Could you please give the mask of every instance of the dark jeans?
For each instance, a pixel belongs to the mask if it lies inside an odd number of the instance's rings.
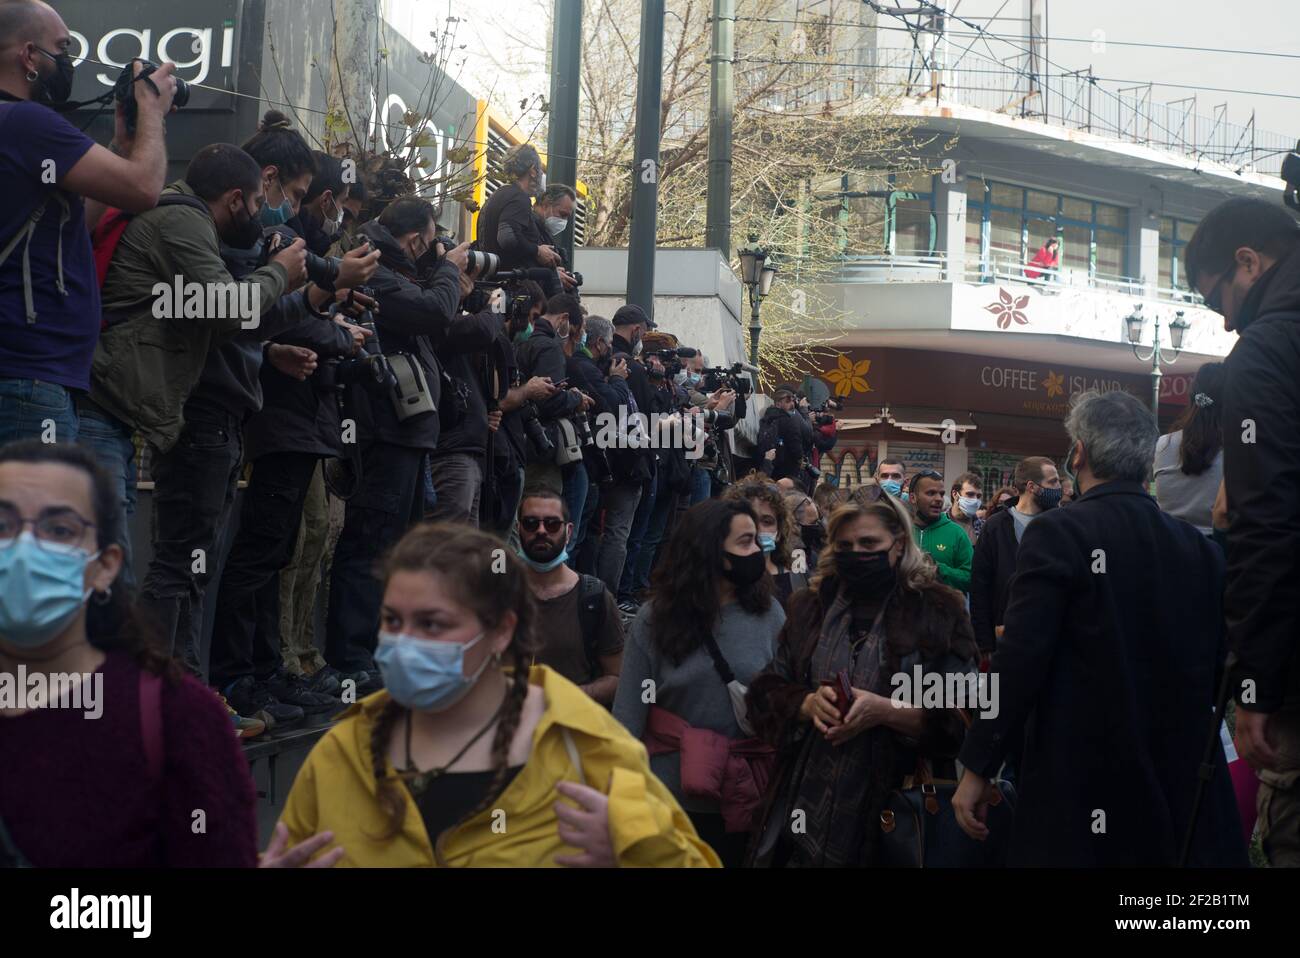
[[[211,684],[220,690],[246,675],[268,680],[281,665],[280,639],[279,572],[289,565],[296,547],[304,501],[319,458],[305,453],[270,453],[257,459],[241,502],[239,530],[223,567],[217,598],[209,671]]]
[[[631,595],[635,596],[648,588],[650,576],[661,544],[666,537],[678,496],[666,489],[659,489],[654,498],[654,502],[638,552],[635,567],[635,574],[631,584]]]
[[[482,459],[465,453],[450,453],[431,457],[430,472],[435,492],[435,502],[432,509],[427,514],[431,520],[466,523],[477,526],[479,522],[480,500],[482,485]]]
[[[568,507],[571,520],[574,524],[574,533],[569,545],[571,552],[576,552],[581,535],[584,509],[590,486],[585,464],[580,460],[562,467],[563,481],[563,496]]]
[[[631,483],[614,483],[601,489],[600,498],[605,514],[602,537],[597,559],[597,574],[612,593],[617,594],[627,554],[629,536],[642,492],[643,482]]]
[[[712,473],[697,465],[692,467],[691,476],[691,485],[689,505],[693,506],[710,498],[712,494]]]
[[[60,442],[75,442],[78,434],[78,417],[70,391],[59,385],[30,379],[0,378],[0,445],[20,439],[37,439]]]
[[[152,498],[152,526],[153,556],[141,589],[141,604],[159,620],[166,648],[195,674],[200,674],[200,647],[204,590],[220,564],[219,547],[233,505],[242,456],[241,423],[234,417],[205,407],[202,411],[186,407],[186,422],[176,444],[165,453],[151,447],[151,470],[155,485]]]
[[[347,503],[343,530],[335,550],[331,573],[325,657],[328,664],[345,673],[373,669],[373,653],[376,646],[382,587],[375,568],[379,558],[422,518],[424,501],[424,451],[376,441],[362,450],[362,473],[356,492]]]
[[[601,485],[589,484],[580,525],[575,531],[573,543],[570,549],[570,557],[567,564],[576,571],[585,574],[596,575],[599,550],[602,537],[596,535],[596,528],[601,501]]]
[[[130,530],[130,520],[136,511],[137,495],[137,470],[132,429],[124,423],[83,398],[76,403],[79,419],[78,444],[90,449],[113,481],[120,507],[120,524],[118,542],[124,553],[123,567],[118,580],[124,588],[134,591],[136,586]]]

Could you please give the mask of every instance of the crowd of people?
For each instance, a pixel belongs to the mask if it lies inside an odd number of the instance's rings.
[[[441,232],[436,209],[398,175],[355,178],[272,110],[241,146],[216,142],[197,151],[182,178],[168,185],[162,125],[175,91],[170,64],[134,86],[139,119],[101,148],[57,112],[70,91],[69,30],[52,8],[29,0],[0,0],[0,167],[23,186],[0,197],[0,678],[63,690],[41,702],[0,699],[0,863],[48,866],[855,866],[920,864],[1244,865],[1250,832],[1213,717],[1222,686],[1233,694],[1237,752],[1258,772],[1259,837],[1272,864],[1300,864],[1300,734],[1294,593],[1300,533],[1296,320],[1300,318],[1300,228],[1280,206],[1233,200],[1206,217],[1184,253],[1191,282],[1241,337],[1229,361],[1200,369],[1186,413],[1165,437],[1149,409],[1124,391],[1072,396],[1066,458],[1026,457],[986,502],[987,478],[971,471],[950,477],[883,456],[866,482],[843,490],[818,467],[838,438],[834,413],[792,389],[775,390],[745,475],[729,434],[757,400],[740,366],[713,366],[631,303],[602,318],[582,304],[581,277],[554,242],[574,213],[574,189],[544,182],[542,159],[529,144],[511,149],[471,244]],[[298,772],[273,835],[259,854],[252,778],[239,741],[313,724],[326,727]],[[149,561],[137,583],[130,523],[144,460],[152,484]],[[911,807],[952,825],[913,828]],[[99,701],[95,723],[63,703]],[[1208,740],[1215,772],[1199,778]]]

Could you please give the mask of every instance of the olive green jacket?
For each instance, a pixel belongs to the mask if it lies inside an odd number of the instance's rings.
[[[193,207],[170,204],[137,215],[125,229],[114,252],[102,291],[103,311],[111,324],[102,332],[93,358],[90,399],[139,433],[162,452],[170,451],[183,427],[182,407],[201,375],[210,350],[242,330],[245,320],[234,310],[200,308],[187,310],[170,295],[154,290],[159,283],[174,291],[177,284],[197,283],[205,291],[236,282],[221,259],[219,235],[212,217]],[[279,298],[287,292],[288,274],[280,264],[270,263],[245,277],[243,281],[257,286],[259,317],[269,314]],[[195,194],[182,180],[163,191]]]

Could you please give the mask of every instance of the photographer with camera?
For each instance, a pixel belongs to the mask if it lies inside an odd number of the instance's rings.
[[[428,453],[437,448],[441,432],[461,424],[468,412],[468,385],[449,377],[436,353],[450,337],[460,336],[461,327],[479,327],[477,317],[460,315],[468,243],[447,251],[424,273],[416,264],[435,248],[436,216],[432,203],[414,196],[393,200],[376,219],[361,226],[356,235],[380,251],[380,266],[371,281],[379,307],[375,317],[375,346],[384,355],[393,385],[382,390],[352,389],[360,472],[347,503],[344,525],[332,562],[325,658],[340,680],[353,679],[359,691],[376,688],[380,677],[373,661],[379,617],[380,585],[374,577],[375,561],[423,516],[424,464]]]
[[[547,186],[537,198],[533,207],[534,215],[539,223],[549,246],[549,241],[563,233],[572,219],[577,200],[577,193],[570,185],[552,184]],[[557,268],[558,277],[565,292],[574,292],[581,283],[581,276],[572,272],[562,249],[551,246],[560,257],[560,264]]]
[[[715,489],[719,491],[731,481],[730,452],[724,433],[732,429],[746,415],[746,393],[739,381],[733,382],[734,377],[723,378],[717,370],[710,370],[703,352],[684,361],[683,382],[692,404],[702,411],[706,434],[702,455],[692,463],[689,506],[713,497]]]
[[[53,421],[56,441],[75,441],[79,431],[74,396],[89,389],[92,357],[100,330],[101,297],[89,232],[107,204],[137,214],[153,208],[165,183],[167,161],[162,118],[171,110],[176,91],[173,63],[155,69],[145,82],[130,83],[146,68],[138,61],[127,66],[123,83],[131,89],[135,128],[128,131],[123,101],[117,103],[115,138],[111,150],[99,146],[60,114],[68,109],[74,71],[72,35],[57,12],[40,0],[0,0],[0,134],[6,147],[0,153],[0,175],[7,187],[0,195],[0,443],[22,437],[48,437],[47,421]]]
[[[773,403],[761,417],[756,446],[756,454],[762,463],[762,470],[776,480],[788,478],[800,485],[803,479],[803,464],[811,444],[811,428],[806,417],[798,407],[798,401],[792,391],[782,388],[773,393]]]
[[[502,172],[508,183],[494,191],[483,206],[478,218],[477,245],[480,250],[499,256],[504,269],[539,267],[554,271],[564,266],[563,257],[551,243],[550,234],[534,211],[533,198],[542,196],[545,188],[545,179],[539,154],[532,145],[522,144],[508,150],[502,161]],[[539,281],[547,298],[564,292],[559,273]]]
[[[347,206],[354,184],[345,182],[343,161],[319,150],[312,151],[315,173],[297,208],[297,214],[285,222],[291,229],[305,240],[310,251],[319,256],[324,256],[338,239],[348,212]],[[246,143],[245,149],[252,152]]]
[[[603,416],[617,417],[619,409],[629,407],[630,392],[627,385],[628,365],[625,359],[613,360],[614,327],[609,319],[592,315],[584,318],[581,335],[566,363],[566,374],[570,383],[595,400],[589,419],[599,433],[599,419]],[[574,513],[575,528],[571,547],[569,565],[576,570],[582,561],[584,573],[595,569],[595,558],[590,549],[585,556],[582,549],[601,501],[602,489],[614,480],[609,452],[598,444],[583,449],[589,482],[583,508],[580,514]]]
[[[242,419],[249,406],[233,409],[223,400],[190,402],[201,381],[222,381],[224,395],[253,399],[243,358],[235,357],[231,366],[217,354],[220,345],[247,331],[259,341],[276,333],[276,303],[306,279],[305,249],[296,240],[237,283],[221,257],[221,246],[243,247],[262,236],[257,219],[264,195],[261,168],[251,156],[231,144],[214,144],[199,150],[182,180],[166,188],[157,207],[129,221],[112,251],[103,287],[103,330],[95,350],[89,395],[79,401],[79,416],[93,427],[93,448],[116,482],[120,500],[130,508],[134,498],[134,432],[148,442],[154,487],[154,555],[142,587],[143,599],[161,621],[169,647],[197,673],[202,589],[210,570],[215,571],[220,528],[231,502],[240,461]],[[249,363],[261,363],[261,346],[251,345]]]

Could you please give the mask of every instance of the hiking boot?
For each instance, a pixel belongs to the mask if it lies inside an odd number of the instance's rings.
[[[292,727],[304,721],[305,713],[301,708],[278,701],[267,689],[264,683],[259,683],[251,676],[245,676],[227,687],[224,694],[230,706],[240,717],[260,720],[268,730],[279,730]]]
[[[311,691],[332,696],[337,699],[341,694],[342,689],[340,672],[330,666],[326,665],[314,673],[304,676],[307,686]]]
[[[307,715],[318,715],[338,710],[342,702],[336,697],[313,691],[303,677],[287,673],[278,673],[263,683],[268,692],[277,700],[288,705],[295,706]]]
[[[264,733],[267,725],[261,719],[241,717],[229,704],[224,696],[219,696],[223,705],[229,713],[237,739],[249,739]]]

